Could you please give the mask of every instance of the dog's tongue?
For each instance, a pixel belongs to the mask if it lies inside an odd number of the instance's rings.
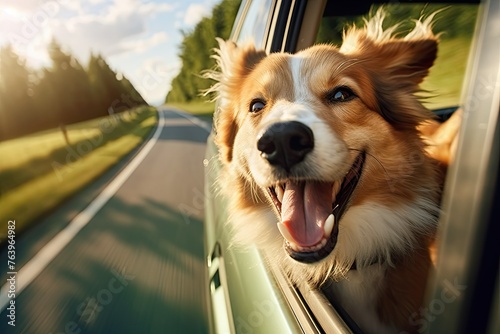
[[[332,184],[316,182],[295,182],[289,181],[286,185],[281,208],[281,215],[282,223],[288,231],[289,236],[294,240],[289,240],[302,247],[307,247],[316,245],[322,240],[324,233],[324,226],[326,218],[330,215],[332,203]]]

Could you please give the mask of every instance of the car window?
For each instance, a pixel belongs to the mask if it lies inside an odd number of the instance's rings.
[[[246,41],[250,38],[253,40],[256,46],[262,46],[266,36],[267,27],[268,21],[270,17],[269,13],[270,13],[273,2],[273,0],[256,0],[252,1],[248,8],[245,19],[238,36],[236,37],[236,41],[241,43]]]
[[[384,6],[386,12],[385,27],[399,25],[397,32],[403,33],[409,31],[414,25],[414,21],[422,17],[426,17],[432,13],[436,12],[433,26],[434,33],[439,34],[440,43],[438,50],[438,57],[428,76],[422,84],[421,96],[426,98],[422,101],[426,107],[432,110],[438,110],[456,107],[462,104],[461,92],[477,13],[478,5],[452,5],[398,4]],[[366,16],[335,16],[334,13],[330,13],[327,6],[315,43],[332,43],[340,46],[342,39],[343,28],[350,25],[363,26]],[[371,13],[375,12],[379,6],[372,6]]]

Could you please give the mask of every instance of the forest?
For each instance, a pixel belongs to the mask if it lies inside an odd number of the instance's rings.
[[[82,66],[78,60],[70,53],[64,50],[56,41],[52,41],[48,49],[49,56],[51,62],[50,66],[39,69],[30,68],[24,59],[18,55],[10,45],[3,46],[0,50],[0,141],[10,139],[56,127],[62,127],[74,123],[127,110],[136,106],[147,104],[128,79],[112,70],[101,55],[92,54],[86,67]]]

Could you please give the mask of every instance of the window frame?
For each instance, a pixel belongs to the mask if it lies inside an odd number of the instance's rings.
[[[463,121],[459,133],[456,157],[448,172],[443,197],[443,213],[440,218],[438,238],[441,242],[436,276],[431,281],[428,300],[428,305],[442,301],[446,288],[444,281],[464,288],[453,302],[443,304],[446,308],[446,318],[437,316],[428,326],[427,332],[438,333],[445,331],[455,333],[485,332],[498,333],[500,329],[500,318],[491,311],[499,308],[498,293],[499,289],[498,276],[499,250],[498,244],[500,207],[494,205],[499,201],[499,179],[498,175],[500,143],[499,115],[500,79],[500,31],[491,28],[500,24],[500,2],[488,0],[481,3],[466,76],[464,88],[465,100]]]

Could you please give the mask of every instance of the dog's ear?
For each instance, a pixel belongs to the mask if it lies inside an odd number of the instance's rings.
[[[365,28],[361,29],[351,28],[344,35],[344,41],[339,51],[359,61],[361,65],[366,68],[370,76],[377,95],[379,110],[383,116],[396,126],[406,128],[415,126],[429,117],[429,113],[425,111],[414,97],[419,90],[419,85],[427,75],[437,56],[438,38],[432,32],[432,20],[434,15],[429,16],[425,21],[416,21],[416,26],[410,33],[403,37],[395,37],[394,33],[398,26],[394,26],[386,29],[382,28],[384,17],[383,11],[379,10],[366,24]]]
[[[261,50],[256,50],[254,43],[250,41],[241,46],[237,46],[233,41],[225,41],[221,38],[217,38],[219,47],[214,50],[216,54],[212,56],[216,61],[216,69],[207,71],[202,75],[206,78],[215,80],[215,84],[205,92],[205,94],[216,93],[215,99],[228,100],[240,95],[241,84],[245,78],[262,59],[266,57],[265,51]]]
[[[204,73],[204,77],[215,80],[215,84],[204,93],[206,94],[215,93],[215,99],[219,101],[219,107],[215,117],[216,142],[219,147],[223,162],[230,162],[232,159],[232,148],[235,136],[238,130],[238,107],[241,96],[245,93],[240,90],[245,79],[262,59],[266,57],[265,51],[256,49],[253,43],[249,42],[240,47],[230,41],[224,41],[218,37],[219,48],[215,50],[214,58],[216,59],[217,65],[216,69]]]

